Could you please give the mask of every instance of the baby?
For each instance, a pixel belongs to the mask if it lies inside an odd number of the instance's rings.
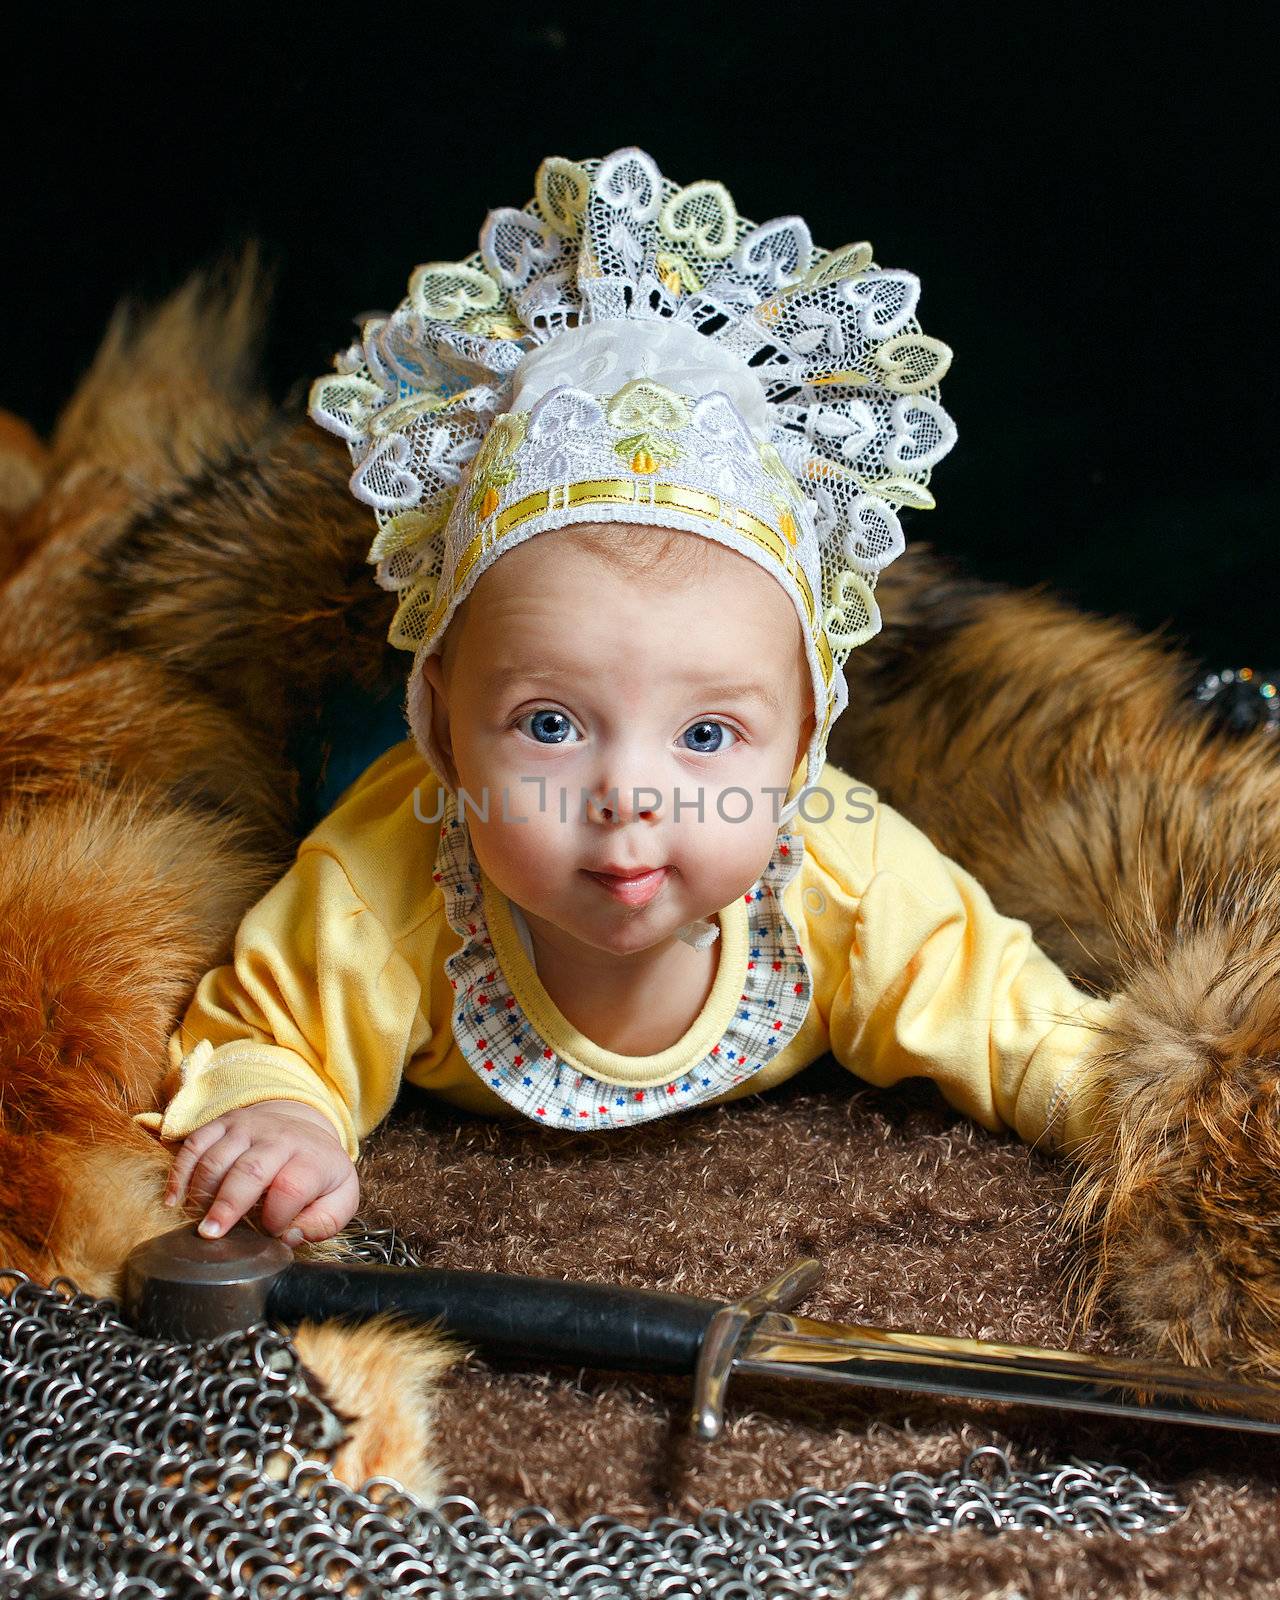
[[[1070,1094],[1111,1003],[1080,991],[972,879],[870,789],[824,760],[826,733],[847,698],[842,659],[878,630],[874,576],[903,547],[892,503],[931,504],[921,480],[955,435],[926,386],[944,351],[910,320],[914,279],[875,268],[866,245],[814,253],[797,218],[751,228],[718,184],[675,189],[638,150],[593,163],[544,162],[530,207],[490,214],[479,258],[418,269],[401,312],[366,328],[365,345],[313,393],[313,415],[348,438],[357,466],[352,486],[387,518],[370,556],[403,598],[389,637],[415,652],[407,704],[413,736],[375,761],[301,845],[294,866],[242,921],[232,962],[207,973],[171,1042],[172,1098],[141,1122],[180,1144],[166,1199],[195,1202],[214,1236],[260,1205],[261,1226],[292,1244],[337,1233],[357,1210],[359,1141],[388,1114],[404,1078],[465,1108],[577,1131],[613,1129],[771,1087],[827,1053],[873,1084],[924,1074],[982,1124],[1069,1146],[1086,1131]]]

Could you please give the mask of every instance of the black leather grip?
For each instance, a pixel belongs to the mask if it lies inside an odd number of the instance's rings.
[[[350,1317],[363,1320],[383,1312],[395,1312],[420,1322],[435,1320],[462,1341],[484,1350],[540,1360],[564,1361],[612,1368],[693,1372],[705,1328],[720,1306],[717,1302],[675,1294],[523,1276],[357,1264],[296,1263],[282,1271],[268,1294],[265,1317],[293,1326],[300,1321]]]

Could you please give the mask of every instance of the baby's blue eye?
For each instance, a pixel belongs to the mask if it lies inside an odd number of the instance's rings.
[[[691,726],[682,737],[686,739],[693,738],[695,742],[686,746],[697,753],[716,753],[723,746],[723,735],[728,734],[732,740],[737,741],[738,735],[724,723],[711,720],[705,720]]]
[[[569,742],[568,735],[573,732],[573,726],[569,718],[563,713],[552,709],[540,709],[521,718],[515,726],[522,728],[526,722],[530,724],[530,736],[538,742],[553,745]]]

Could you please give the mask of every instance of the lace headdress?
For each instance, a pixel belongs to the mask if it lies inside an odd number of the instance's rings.
[[[843,662],[882,627],[874,592],[878,573],[904,549],[899,508],[932,508],[929,475],[957,435],[937,396],[952,353],[914,319],[920,284],[911,272],[877,267],[867,242],[822,251],[798,216],[752,224],[718,181],[676,185],[644,151],[629,147],[599,160],[546,159],[537,171],[533,201],[489,212],[474,255],[418,267],[396,312],[366,321],[361,339],[312,387],[311,416],[347,441],[355,466],[350,486],[381,524],[369,553],[378,584],[401,594],[388,640],[414,654],[408,717],[423,755],[440,771],[429,737],[429,690],[420,664],[440,648],[451,616],[483,572],[508,549],[540,532],[583,521],[645,524],[685,530],[717,541],[758,563],[785,587],[801,619],[816,708],[814,733],[781,816],[793,816],[803,787],[817,783],[831,726],[848,702]]]

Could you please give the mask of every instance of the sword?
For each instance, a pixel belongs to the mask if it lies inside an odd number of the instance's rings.
[[[125,1263],[124,1316],[144,1333],[184,1341],[214,1338],[264,1320],[292,1326],[304,1320],[365,1319],[387,1312],[432,1324],[487,1353],[616,1369],[691,1374],[694,1435],[708,1441],[721,1433],[728,1382],[734,1373],[1003,1402],[1280,1435],[1280,1386],[1245,1382],[1213,1369],[822,1321],[791,1314],[822,1276],[821,1263],[806,1257],[736,1303],[572,1280],[332,1261],[298,1261],[282,1242],[240,1222],[220,1239],[203,1239],[190,1224],[138,1246]]]

